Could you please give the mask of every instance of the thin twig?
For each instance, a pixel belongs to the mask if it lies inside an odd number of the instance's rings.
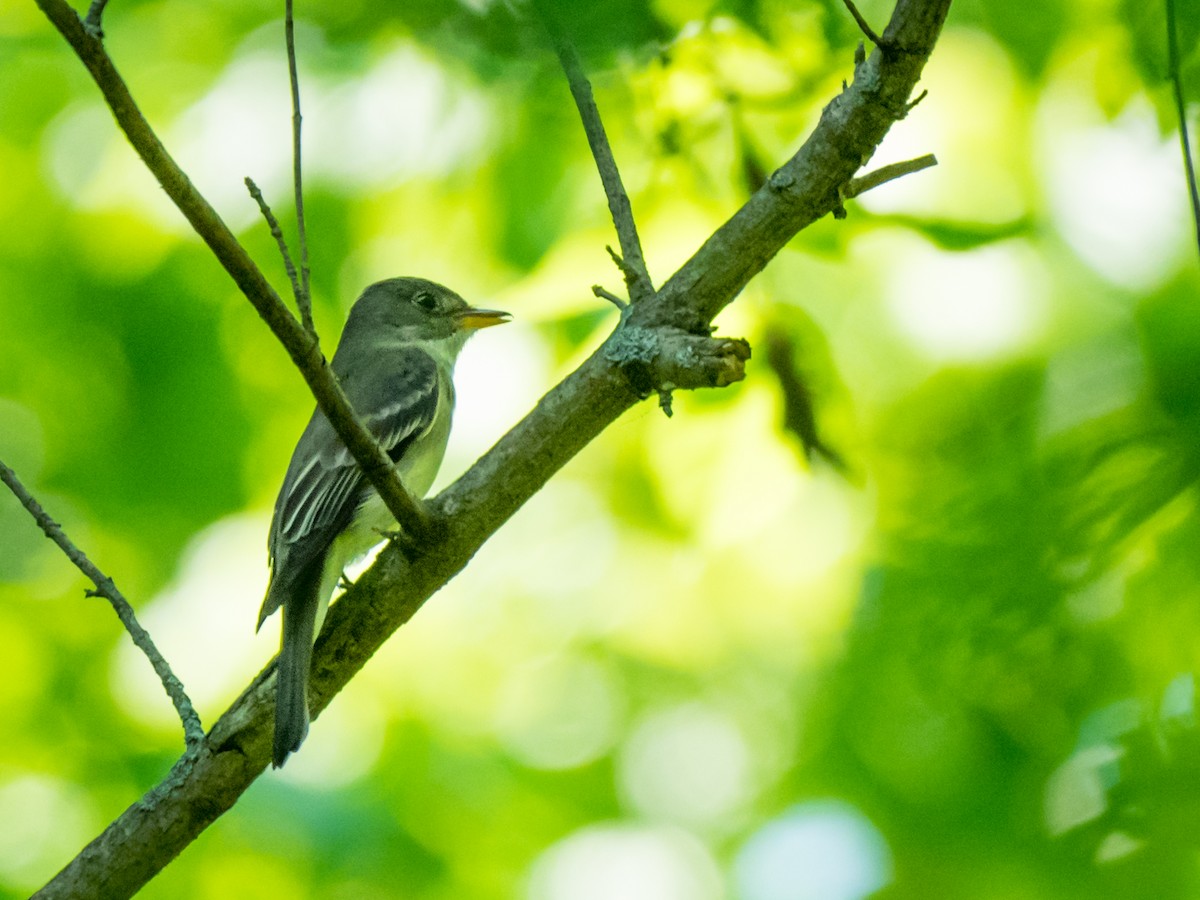
[[[286,243],[280,225],[255,182],[248,175],[244,180],[250,194],[259,206],[261,212],[269,227],[270,232],[276,241],[284,263],[287,274],[298,302],[301,295],[301,287],[297,277],[297,272]]]
[[[866,21],[852,0],[842,0],[850,13],[863,33],[871,42],[882,50],[886,49],[884,41],[871,27]]]
[[[623,261],[620,265],[628,287],[630,299],[635,303],[654,294],[654,287],[646,266],[628,195],[624,187],[588,80],[577,52],[564,31],[542,0],[535,0],[535,5],[551,37],[574,99],[606,194],[611,215],[618,235]]]
[[[884,166],[863,176],[854,178],[841,191],[843,199],[850,199],[885,183],[896,179],[937,165],[936,157],[931,153],[918,158]]]
[[[295,295],[302,323],[309,333],[316,334],[312,319],[308,253],[302,188],[301,125],[302,121],[294,35],[293,0],[285,0],[285,33],[293,114],[292,121],[293,167],[295,203],[300,261],[300,281]]]
[[[1168,34],[1168,50],[1170,77],[1172,81],[1174,98],[1179,124],[1180,138],[1186,176],[1188,183],[1198,247],[1200,251],[1200,195],[1190,144],[1180,65],[1175,18],[1174,0],[1166,0],[1166,14]]]
[[[146,656],[159,677],[183,724],[186,744],[189,750],[197,748],[204,739],[204,731],[200,720],[182,685],[145,630],[139,623],[131,606],[111,579],[92,563],[88,558],[71,540],[20,481],[13,470],[0,461],[0,478],[30,514],[46,536],[58,546],[72,563],[95,585],[95,590],[87,592],[93,596],[101,596],[108,600],[135,644]]]
[[[606,245],[605,249],[614,263],[622,274],[628,286],[630,285],[641,277],[638,269],[626,261],[621,254],[614,250],[611,245]]]
[[[90,34],[98,40],[104,37],[102,26],[102,16],[109,0],[93,0],[89,7],[88,12],[84,21],[84,26]]]
[[[924,89],[916,98],[908,102],[905,106],[905,116],[909,113],[928,96],[928,90]]]
[[[619,310],[623,310],[627,309],[628,305],[625,300],[610,292],[602,286],[597,284],[592,286],[592,291],[595,296],[609,301]]]

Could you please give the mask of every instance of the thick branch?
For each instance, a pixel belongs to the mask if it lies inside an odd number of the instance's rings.
[[[752,354],[749,345],[745,340],[706,337],[668,328],[651,329],[628,327],[619,329],[605,345],[605,358],[620,368],[640,395],[647,396],[653,392],[668,392],[673,390],[724,387],[742,380],[745,374],[745,364]]]
[[[183,686],[136,617],[133,609],[111,578],[107,576],[72,542],[59,525],[20,481],[13,470],[0,461],[0,479],[31,515],[44,534],[58,546],[67,557],[95,586],[94,594],[108,600],[136,646],[140,649],[150,662],[181,719],[184,728],[185,742],[189,750],[196,750],[205,736],[202,724]]]
[[[139,156],[286,349],[312,391],[316,401],[401,526],[411,534],[424,534],[428,529],[427,517],[399,480],[388,456],[359,422],[325,360],[316,341],[293,316],[214,209],[209,205],[174,161],[146,121],[100,41],[87,32],[75,11],[63,0],[36,0],[37,4],[73,48],[98,85],[117,122]]]
[[[534,410],[432,504],[434,515],[445,521],[444,539],[411,560],[395,544],[384,550],[378,561],[333,608],[315,650],[310,700],[318,714],[391,634],[414,614],[429,596],[464,567],[483,542],[569,460],[638,399],[639,392],[608,354],[624,329],[670,327],[707,337],[711,320],[799,230],[837,207],[840,191],[874,150],[892,122],[904,116],[907,101],[944,22],[950,0],[899,0],[883,39],[890,49],[886,57],[877,51],[859,68],[854,83],[827,107],[816,130],[797,153],[654,295],[631,307],[616,335],[538,403]],[[37,896],[46,898],[125,897],[141,886],[232,804],[263,770],[270,756],[273,666],[267,667],[212,729],[197,760],[181,760],[164,784],[124,813]],[[55,8],[62,0],[37,0]]]

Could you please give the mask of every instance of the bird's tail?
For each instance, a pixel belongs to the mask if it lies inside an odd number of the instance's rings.
[[[318,583],[300,584],[298,590],[282,604],[282,639],[277,668],[277,691],[273,755],[273,767],[277,768],[283,765],[289,754],[298,749],[308,732],[309,718],[307,695],[318,603]]]

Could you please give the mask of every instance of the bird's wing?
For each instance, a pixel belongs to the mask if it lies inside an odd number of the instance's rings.
[[[347,527],[370,489],[360,468],[319,409],[310,421],[296,447],[276,504],[268,542],[274,581],[286,569],[297,573],[324,554],[334,539]],[[435,361],[420,348],[410,347],[391,350],[386,359],[375,360],[369,372],[353,373],[342,380],[348,397],[365,425],[394,462],[399,459],[411,443],[431,426],[439,403],[438,370]],[[372,398],[386,398],[382,404],[370,409],[366,400]]]

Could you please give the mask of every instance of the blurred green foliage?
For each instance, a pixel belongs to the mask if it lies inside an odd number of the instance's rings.
[[[876,163],[936,152],[940,167],[877,189],[799,236],[717,323],[760,348],[744,386],[678,398],[669,422],[649,402],[629,413],[554,480],[377,657],[317,723],[303,754],[265,778],[143,892],[147,898],[654,898],[1199,897],[1200,755],[1193,687],[1200,647],[1200,283],[1165,76],[1165,25],[1156,4],[960,0],[926,75],[929,96],[888,136]],[[0,454],[133,601],[211,724],[274,650],[275,633],[254,636],[270,504],[312,400],[268,333],[120,140],[85,73],[31,2],[0,8]],[[514,312],[517,323],[471,344],[460,367],[460,415],[443,482],[457,474],[611,329],[615,313],[589,294],[594,282],[618,289],[605,203],[564,83],[536,23],[513,4],[432,0],[397,5],[361,0],[298,10],[316,318],[328,348],[355,293],[376,277],[420,273]],[[857,29],[835,0],[659,0],[649,3],[553,3],[587,61],[657,281],[663,281],[800,141],[851,69]],[[0,894],[25,897],[166,772],[182,745],[169,705],[110,613],[8,496],[0,500]],[[287,84],[278,4],[123,0],[106,12],[107,45],[164,140],[277,283],[284,284],[274,245],[240,182],[253,175],[290,231]],[[1176,0],[1185,84],[1200,96],[1197,3]],[[796,416],[834,452],[807,463]],[[861,12],[881,31],[891,5],[865,0]]]

